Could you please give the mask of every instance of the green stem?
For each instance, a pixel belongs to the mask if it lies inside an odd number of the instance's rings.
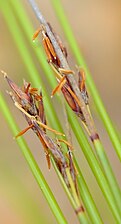
[[[68,106],[67,104],[67,113],[68,111],[69,122],[70,122],[76,137],[79,143],[88,162],[91,169],[92,169],[93,173],[94,174],[99,185],[107,201],[111,210],[117,221],[117,223],[120,223],[121,221],[121,216],[120,211],[119,211],[113,195],[110,187],[108,184],[107,180],[104,175],[102,170],[98,163],[98,162],[95,156],[92,151],[91,147],[80,125],[76,118],[76,117]]]
[[[92,223],[98,223],[103,224],[103,223],[98,212],[93,199],[91,195],[91,194],[88,193],[88,191],[86,183],[81,173],[82,172],[78,173],[77,178],[78,183],[79,187],[80,194],[82,199],[83,202],[84,200],[84,204],[85,208],[88,212],[88,214]],[[78,165],[76,161],[74,161],[75,163],[75,165],[78,171],[79,168]]]
[[[69,170],[67,167],[66,171],[67,175],[70,185],[73,196],[76,203],[76,209],[75,207],[76,211],[81,208],[81,212],[80,210],[77,214],[80,221],[80,223],[86,224],[90,223],[89,222],[86,215],[85,211],[82,210],[80,202],[76,192],[76,191],[71,175]]]
[[[58,222],[58,223],[62,224],[60,223],[66,224],[67,222],[53,195],[41,172],[36,162],[35,161],[33,156],[27,145],[22,137],[21,137],[17,139],[17,142],[28,164],[37,182],[45,197],[54,215]],[[10,113],[10,112],[4,100],[2,95],[0,93],[0,107],[3,114],[14,136],[19,132],[19,128],[17,126],[14,121],[14,119]]]
[[[77,198],[77,204],[76,202],[73,198],[72,195],[68,189],[67,185],[65,183],[63,178],[62,177],[62,176],[55,165],[55,164],[54,162],[54,167],[58,175],[59,179],[60,179],[64,189],[67,194],[70,201],[75,211],[79,208],[80,204],[79,200]],[[77,215],[77,216],[79,220],[80,223],[83,224],[89,224],[90,222],[88,219],[88,218],[85,211],[84,212],[80,214],[80,211]],[[98,222],[101,223],[103,222]],[[93,221],[92,223],[94,223]],[[72,182],[72,179],[71,180]],[[74,191],[75,193],[75,190]],[[87,196],[88,198],[88,195]]]
[[[121,160],[121,143],[119,138],[112,123],[100,97],[97,89],[95,85],[90,72],[89,71],[85,61],[81,53],[79,46],[78,46],[76,41],[69,23],[65,14],[60,0],[51,0],[52,3],[56,13],[56,15],[60,22],[66,37],[74,55],[77,61],[77,63],[83,67],[86,73],[86,79],[89,90],[93,98],[95,105],[100,116],[108,133],[115,150],[120,160]]]
[[[70,186],[72,193],[73,196],[77,206],[78,209],[80,205],[80,203],[79,198],[78,198],[74,184],[71,176],[69,168],[66,168],[66,172],[70,185]]]
[[[81,224],[89,224],[90,223],[88,219],[86,218],[85,213],[85,212],[79,212],[78,216],[78,220],[79,219]]]
[[[113,174],[112,169],[109,163],[103,147],[99,139],[98,139],[94,141],[94,145],[98,156],[101,162],[102,166],[104,169],[104,171],[106,175],[107,179],[110,184],[110,188],[112,192],[114,195],[119,211],[120,215],[121,213],[121,193],[116,180],[115,176]]]

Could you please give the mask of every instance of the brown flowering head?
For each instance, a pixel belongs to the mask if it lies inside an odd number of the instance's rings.
[[[51,66],[55,73],[58,83],[59,83],[57,87],[53,90],[52,95],[53,96],[57,91],[61,90],[68,104],[71,108],[81,119],[86,125],[85,119],[83,115],[79,101],[73,90],[73,87],[69,81],[68,76],[69,74],[73,74],[75,73],[71,70],[67,70],[61,67],[61,64],[59,59],[55,51],[53,44],[50,39],[46,31],[46,28],[43,26],[42,25],[38,32],[36,31],[34,35],[34,39],[35,39],[40,31],[41,31],[43,39],[43,45],[47,56],[47,60]],[[88,103],[88,96],[85,84],[85,75],[83,70],[79,70],[78,73],[79,78],[78,81],[78,85],[82,98],[86,106]],[[51,31],[54,36],[56,41],[62,52],[64,57],[67,61],[67,51],[60,38],[53,30],[50,24],[48,22],[48,25]]]
[[[13,91],[9,93],[11,96],[14,102],[18,104],[23,110],[24,111],[28,113],[28,114],[32,116],[36,116],[44,123],[45,123],[44,110],[42,98],[42,93],[38,94],[38,89],[36,88],[32,88],[30,83],[24,81],[23,87],[21,87],[21,88],[14,83],[7,75],[4,75],[8,83],[12,90]]]
[[[51,165],[50,160],[50,156],[52,156],[55,162],[57,167],[61,174],[68,188],[72,187],[71,186],[68,177],[67,172],[67,168],[69,168],[70,173],[75,186],[76,191],[78,191],[77,187],[76,176],[76,172],[73,161],[71,151],[70,153],[71,145],[65,140],[60,140],[56,141],[49,137],[46,132],[46,129],[48,129],[55,132],[56,134],[56,131],[50,128],[46,125],[46,121],[45,117],[44,108],[42,97],[42,93],[38,94],[38,89],[34,88],[32,88],[30,83],[24,81],[23,86],[21,88],[14,83],[7,75],[5,72],[4,76],[6,79],[9,85],[12,90],[13,91],[9,93],[13,100],[15,105],[24,115],[27,121],[29,126],[25,129],[20,132],[16,137],[23,135],[27,130],[32,129],[38,138],[42,145],[44,150],[47,161],[48,166],[49,170]],[[64,142],[67,146],[68,152],[68,156],[66,156],[63,152],[63,150],[59,142]]]

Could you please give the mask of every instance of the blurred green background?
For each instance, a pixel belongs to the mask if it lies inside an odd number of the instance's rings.
[[[65,11],[74,33],[77,41],[84,56],[104,103],[109,114],[116,126],[120,136],[121,126],[121,74],[121,1],[107,0],[98,1],[94,0],[90,1],[91,0],[77,0],[73,1],[67,0],[62,2]],[[52,223],[57,223],[48,206],[21,153],[1,113],[0,114],[0,224],[13,224]],[[14,81],[20,85],[21,85],[24,78],[28,81],[28,74],[6,24],[3,16],[0,12],[0,69],[5,70]],[[65,194],[55,173],[52,167],[49,172],[42,148],[34,134],[30,131],[24,136],[39,165],[57,200],[69,223],[72,224],[78,222]],[[78,144],[73,136],[73,141],[75,148],[75,155],[77,156],[80,166],[101,214],[105,221],[110,219],[110,224],[114,223],[106,204],[104,201],[99,188],[82,153],[80,153]],[[121,187],[121,177],[120,170],[121,166],[118,160],[107,135],[96,113],[92,100],[90,99],[92,107],[94,119],[98,130],[105,147],[114,172]],[[41,10],[46,18],[61,37],[69,53],[69,61],[73,68],[76,63],[70,51],[62,30],[55,16],[50,0],[39,0],[37,2]],[[10,109],[21,129],[26,128],[26,123],[21,114],[14,107],[6,92],[9,88],[1,76],[0,81],[0,88],[5,97]],[[21,0],[32,23],[36,30],[39,25],[27,1]],[[35,63],[38,69],[43,76],[43,80],[46,81],[40,65],[37,63],[31,48],[26,40],[26,42]],[[59,111],[58,106],[53,98],[53,102],[58,112]],[[36,41],[35,47],[40,47],[40,42]],[[46,83],[49,94],[51,90]]]

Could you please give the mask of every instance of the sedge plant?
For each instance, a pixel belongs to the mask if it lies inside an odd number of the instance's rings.
[[[111,210],[115,220],[119,224],[121,219],[120,214],[120,191],[115,179],[115,177],[112,171],[108,161],[101,143],[100,143],[99,139],[92,139],[96,150],[99,150],[100,154],[99,153],[99,158],[102,163],[102,167],[99,162],[96,158],[92,151],[92,147],[86,137],[81,127],[76,118],[73,114],[69,107],[67,105],[67,111],[69,119],[75,134],[90,166],[90,167],[93,172],[105,198]],[[28,52],[22,34],[21,30],[19,28],[19,22],[18,25],[12,13],[12,9],[15,14],[18,17],[19,21],[23,28],[26,36],[32,46],[31,37],[34,32],[34,28],[32,27],[30,22],[27,17],[21,4],[11,0],[11,4],[6,4],[6,7],[3,7],[2,10],[4,16],[9,29],[10,29],[11,33],[25,64],[27,68],[29,74],[31,78],[32,83],[37,87],[41,86],[43,90],[45,96],[45,109],[49,122],[53,128],[58,130],[62,132],[62,128],[55,112],[51,104],[51,101],[47,95],[45,88],[41,80],[37,70],[32,61],[31,57]],[[87,212],[92,223],[103,223],[100,215],[93,200],[83,177],[80,170],[79,165],[76,160],[76,158],[74,158],[75,165],[78,172],[77,178],[78,180],[80,194]],[[51,86],[55,85],[55,80],[53,75],[49,76],[50,72],[52,72],[47,64],[46,60],[39,55],[44,55],[43,50],[34,48],[35,54],[41,63],[47,77]],[[88,223],[88,219],[81,216],[79,219],[80,223]],[[61,220],[65,218],[60,217],[60,224],[65,222]],[[38,8],[36,8],[35,12],[40,12]],[[66,63],[66,69],[70,69]],[[105,173],[101,170],[103,166]],[[14,28],[10,25],[14,23]],[[32,3],[36,4],[34,1],[30,1]],[[10,19],[8,21],[8,14]],[[56,49],[59,49],[58,45]],[[22,13],[23,16],[21,16],[21,11]],[[63,68],[65,65],[63,63]],[[49,106],[49,111],[47,110]],[[63,16],[63,11],[59,15],[62,13]],[[73,45],[73,42],[70,43]],[[70,77],[73,79],[73,76]],[[54,168],[57,170],[57,167]],[[63,179],[62,181],[64,186]],[[60,58],[60,54],[58,57]],[[68,192],[68,190],[65,191]]]

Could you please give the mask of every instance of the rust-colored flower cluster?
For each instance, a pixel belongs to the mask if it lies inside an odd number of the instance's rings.
[[[13,91],[8,93],[11,97],[16,107],[21,111],[25,118],[28,124],[28,127],[20,132],[16,137],[23,135],[27,130],[32,129],[39,139],[44,149],[48,165],[49,170],[50,168],[50,156],[51,158],[51,155],[55,162],[58,169],[62,175],[65,182],[69,189],[71,187],[70,184],[70,180],[68,179],[67,168],[69,171],[77,193],[78,194],[77,184],[76,177],[76,172],[72,157],[71,149],[72,147],[67,141],[63,139],[61,140],[57,140],[57,138],[54,140],[48,136],[47,132],[46,134],[46,129],[51,131],[58,135],[65,135],[63,134],[58,132],[47,126],[46,121],[43,102],[42,92],[38,93],[38,89],[36,88],[32,88],[30,83],[24,81],[24,84],[22,88],[18,87],[7,75],[5,72],[3,72],[6,79],[8,83],[12,90]],[[60,144],[61,141],[65,143],[67,146],[67,155],[64,154]]]
[[[53,45],[50,40],[45,29],[43,25],[40,26],[40,27],[35,33],[33,37],[33,41],[38,35],[40,31],[42,34],[42,39],[44,48],[47,56],[47,60],[50,65],[54,71],[56,75],[56,80],[57,78],[58,83],[57,87],[52,91],[52,97],[57,91],[61,90],[67,102],[73,111],[80,117],[83,122],[85,122],[85,119],[82,113],[79,102],[77,97],[73,91],[73,89],[70,83],[68,78],[68,74],[74,74],[74,71],[70,70],[66,70],[61,67],[60,61],[54,49]],[[80,90],[82,97],[86,105],[88,105],[88,96],[85,84],[85,75],[83,70],[81,68],[78,72],[78,86]],[[58,43],[60,48],[63,53],[63,54],[67,59],[67,51],[65,47],[63,46],[62,41],[61,41],[59,36],[55,33],[50,25],[51,24],[48,24],[55,38]]]

